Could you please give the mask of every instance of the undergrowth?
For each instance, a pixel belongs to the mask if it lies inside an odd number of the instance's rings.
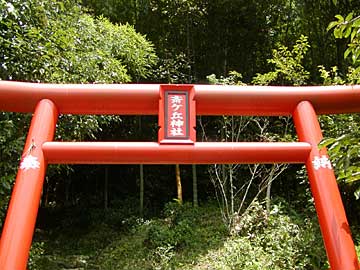
[[[217,205],[212,203],[196,208],[189,204],[180,205],[175,202],[166,204],[161,217],[147,219],[111,214],[112,219],[89,219],[93,222],[82,227],[72,228],[61,226],[51,230],[38,231],[35,238],[29,269],[51,269],[55,270],[66,269],[102,269],[106,270],[117,269],[160,269],[168,270],[175,269],[185,270],[196,269],[304,269],[328,269],[326,257],[316,217],[305,217],[295,212],[288,206],[283,203],[278,203],[273,206],[273,210],[269,216],[261,203],[255,203],[251,209],[240,219],[238,230],[230,235],[222,221]]]

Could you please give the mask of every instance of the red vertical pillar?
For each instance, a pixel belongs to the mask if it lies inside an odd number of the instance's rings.
[[[322,134],[314,108],[310,102],[305,101],[298,104],[293,114],[293,117],[297,132],[300,141],[312,144],[312,150],[306,162],[306,167],[308,172],[311,189],[314,199],[320,225],[329,262],[332,270],[352,270],[359,269],[359,265],[349,226],[334,173],[325,148],[319,150],[318,145],[322,138]]]
[[[52,101],[48,100],[41,100],[37,105],[32,119],[30,129],[26,141],[25,146],[10,202],[0,242],[0,270],[22,270],[26,269],[30,249],[41,195],[44,178],[47,165],[42,150],[42,143],[53,140],[58,114],[56,107]]]

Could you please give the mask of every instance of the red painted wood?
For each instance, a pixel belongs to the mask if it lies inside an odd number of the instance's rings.
[[[29,133],[5,223],[0,244],[0,270],[25,269],[31,242],[47,162],[54,163],[87,163],[141,164],[244,163],[306,163],[319,220],[330,264],[333,270],[359,269],[358,262],[336,181],[325,150],[318,151],[317,146],[322,137],[316,114],[327,114],[360,112],[360,85],[350,86],[285,87],[200,85],[186,86],[191,88],[191,98],[196,104],[197,115],[253,115],[258,116],[293,115],[299,138],[301,143],[196,143],[192,145],[160,145],[156,143],[132,142],[50,142],[53,137],[58,113],[87,114],[152,115],[159,114],[159,100],[161,85],[153,84],[120,84],[106,85],[88,84],[84,85],[64,84],[42,84],[0,81],[0,110],[18,112],[35,112]],[[35,168],[25,168],[24,161],[30,155],[36,159]],[[179,85],[170,87],[183,88]],[[191,116],[195,119],[195,111]]]
[[[313,195],[326,250],[330,264],[332,270],[359,270],[359,264],[352,239],[350,230],[338,187],[332,167],[327,155],[326,148],[319,150],[318,145],[322,139],[322,134],[315,111],[310,102],[304,101],[299,104],[294,112],[293,118],[300,141],[309,143],[312,147],[311,153],[306,161],[306,167],[308,172],[311,189]]]
[[[11,198],[1,237],[0,248],[0,270],[26,269],[30,249],[40,200],[47,163],[44,158],[43,152],[41,147],[44,142],[52,140],[54,135],[58,114],[55,106],[50,100],[41,100],[36,107],[27,138]]]
[[[87,114],[158,115],[158,105],[160,84],[111,84],[107,85],[91,84],[41,84],[6,81],[0,81],[0,110],[18,112],[33,112],[38,101],[45,98],[52,100],[57,106],[60,113]],[[296,87],[260,86],[235,86],[213,85],[194,85],[197,115],[262,115],[266,116],[277,115],[291,115],[298,103],[304,100],[310,101],[318,114],[349,113],[360,111],[360,85],[352,86],[330,86]]]
[[[152,142],[48,142],[43,144],[43,150],[47,160],[49,163],[64,164],[163,164],[204,164],[225,163],[229,164],[240,163],[304,163],[308,156],[311,148],[308,143],[270,143],[260,142],[256,143],[244,142],[239,143],[199,142],[192,145],[162,145]]]

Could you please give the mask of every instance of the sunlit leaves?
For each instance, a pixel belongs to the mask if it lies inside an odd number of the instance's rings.
[[[3,219],[13,181],[14,181],[15,177],[16,170],[19,163],[20,154],[22,150],[27,129],[28,125],[29,115],[23,115],[12,113],[6,113],[0,112],[0,184],[0,219]]]
[[[360,131],[358,123],[360,122],[360,115],[356,114],[352,114],[350,115],[342,115],[324,116],[320,117],[322,126],[325,132],[325,137],[320,144],[318,148],[327,147],[339,181],[339,182],[357,187],[360,179]]]
[[[19,1],[1,1],[1,6],[10,8],[0,11],[2,18],[0,22],[0,79],[42,82],[66,83],[119,83],[137,81],[148,76],[157,59],[152,45],[130,25],[117,25],[102,17],[94,18],[82,12],[81,8],[76,1],[39,0]],[[92,137],[102,123],[95,121],[88,125],[81,125],[82,121],[76,118],[79,122],[68,122],[67,133],[74,138]]]
[[[128,25],[116,25],[103,18],[95,19],[81,11],[80,7],[73,1],[39,1],[29,0],[21,3],[17,1],[6,1],[14,7],[12,13],[7,9],[2,14],[3,19],[0,23],[0,59],[2,63],[0,70],[0,78],[5,79],[50,82],[128,82],[132,80],[138,80],[147,76],[151,67],[157,60],[152,45],[142,36],[135,32],[134,28]]]
[[[39,82],[64,83],[121,83],[141,80],[149,76],[151,70],[157,59],[152,44],[141,35],[130,25],[117,25],[102,17],[95,18],[85,13],[80,6],[78,0],[28,0],[24,1],[14,0],[0,0],[0,79]],[[7,201],[3,199],[9,194],[11,185],[15,175],[29,122],[29,116],[20,115],[9,113],[0,113],[0,120],[0,220],[3,212],[3,206],[7,207]],[[56,137],[60,140],[85,140],[94,139],[99,133],[102,127],[119,123],[120,116],[76,116],[62,115],[59,120]]]
[[[343,181],[346,183],[351,183],[360,180],[360,146],[358,130],[353,131],[353,132],[345,134],[337,138],[332,138],[324,139],[320,145],[320,147],[324,146],[328,146],[332,157],[333,161],[336,165],[335,167],[338,173],[338,180]]]
[[[360,180],[360,131],[358,125],[360,121],[359,115],[354,114],[346,116],[342,115],[332,116],[324,116],[321,118],[323,126],[325,123],[328,136],[320,143],[320,147],[327,146],[335,167],[339,181],[352,185],[356,182]],[[335,16],[337,20],[332,22],[328,25],[327,30],[333,30],[335,38],[345,38],[349,39],[348,47],[344,53],[344,58],[351,60],[353,67],[349,67],[347,74],[341,76],[337,67],[333,67],[329,72],[323,66],[319,66],[321,77],[326,85],[337,84],[353,84],[360,83],[360,16],[354,18],[354,13],[349,13],[345,18],[339,14]],[[354,193],[357,199],[360,195],[360,190],[358,187]]]
[[[253,84],[266,85],[270,84],[293,85],[301,85],[305,84],[309,77],[310,73],[304,69],[302,62],[310,46],[307,37],[302,35],[296,42],[291,51],[286,46],[282,45],[278,46],[278,48],[273,50],[273,57],[267,61],[274,66],[274,70],[264,74],[257,74],[253,79]]]
[[[332,22],[328,25],[327,30],[333,30],[335,38],[349,38],[350,42],[349,41],[348,47],[344,54],[344,58],[350,59],[353,65],[359,65],[360,59],[360,16],[354,17],[354,12],[350,12],[345,18],[339,14],[334,17],[338,20]]]

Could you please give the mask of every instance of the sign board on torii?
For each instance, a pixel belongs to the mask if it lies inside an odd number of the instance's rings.
[[[194,94],[194,89],[192,85],[161,85],[160,88],[159,113],[158,117],[159,128],[158,139],[160,144],[194,144],[196,140],[196,134],[195,130],[196,120],[196,116]]]

